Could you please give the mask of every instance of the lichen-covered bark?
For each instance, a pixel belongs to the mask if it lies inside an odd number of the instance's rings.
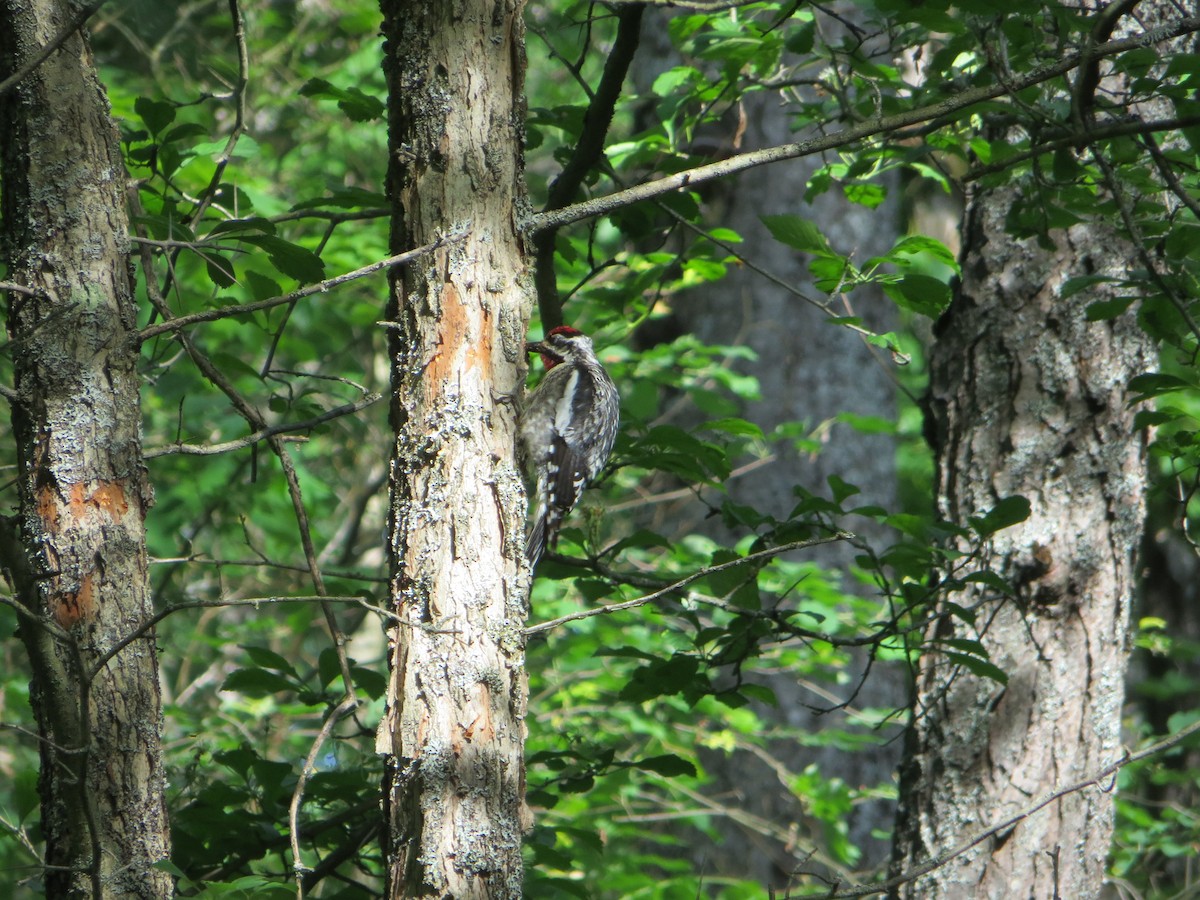
[[[0,560],[24,609],[19,630],[31,662],[31,699],[40,729],[42,830],[46,845],[46,890],[50,897],[166,897],[173,891],[169,874],[151,867],[169,851],[160,744],[161,714],[154,632],[146,632],[108,660],[109,653],[151,613],[143,523],[150,496],[141,454],[135,310],[129,266],[123,170],[115,129],[85,39],[76,33],[0,101],[3,180],[3,237],[9,281],[26,288],[7,294],[7,325],[16,378],[11,420],[19,454],[19,516],[0,522]],[[77,9],[62,0],[0,2],[0,79],[17,70],[74,16]]]
[[[930,639],[979,639],[1008,678],[1007,686],[971,674],[931,649],[920,661],[907,767],[903,770],[895,871],[946,851],[1058,786],[1083,779],[1121,755],[1120,722],[1135,555],[1142,529],[1146,475],[1143,437],[1134,430],[1125,387],[1131,377],[1152,367],[1153,353],[1132,315],[1105,322],[1086,322],[1085,309],[1096,295],[1059,296],[1067,277],[1092,272],[1116,275],[1133,254],[1106,228],[1085,225],[1049,235],[1053,249],[1005,234],[1004,215],[1022,197],[1019,185],[973,196],[965,223],[962,288],[939,327],[931,358],[930,405],[937,457],[940,514],[959,523],[1011,495],[1024,495],[1033,507],[1028,521],[994,535],[982,561],[1014,586],[1015,597],[980,588],[951,599],[976,613],[973,625],[960,617],[943,619]],[[1068,796],[899,891],[911,898],[1099,897],[1112,830],[1112,794],[1095,787]]]
[[[387,858],[390,897],[521,897],[520,845],[525,824],[523,750],[526,694],[522,634],[527,577],[523,566],[524,496],[514,459],[515,397],[521,385],[524,333],[530,304],[519,218],[525,214],[522,170],[524,45],[519,1],[428,3],[423,0],[383,0],[386,73],[389,87],[390,165],[388,190],[395,207],[391,244],[399,251],[456,230],[467,235],[394,278],[389,313],[394,395],[390,414],[397,438],[392,462],[390,534],[392,603],[397,616],[387,710],[379,731],[379,750],[385,754],[384,804],[388,823]]]

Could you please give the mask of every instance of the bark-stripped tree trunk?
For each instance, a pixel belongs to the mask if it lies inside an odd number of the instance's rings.
[[[378,736],[384,755],[389,897],[516,898],[523,892],[520,847],[525,824],[523,751],[526,692],[522,635],[527,578],[523,561],[525,498],[514,459],[515,398],[520,388],[524,333],[531,302],[519,225],[525,210],[523,179],[523,26],[519,0],[468,0],[452,4],[410,0],[383,0],[390,129],[389,193],[394,204],[392,247],[411,248],[458,229],[467,236],[395,277],[389,313],[394,394],[390,413],[397,438],[392,462],[390,532],[392,605],[400,620],[395,630],[388,708]]]
[[[85,39],[76,33],[0,100],[0,132],[3,136],[3,235],[9,282],[23,287],[8,292],[8,326],[14,365],[13,428],[19,454],[19,517],[0,522],[0,559],[23,611],[19,631],[31,659],[31,700],[40,730],[42,830],[46,845],[46,889],[48,897],[167,897],[173,892],[171,876],[151,866],[169,855],[160,743],[161,713],[154,632],[147,631],[112,653],[151,613],[143,518],[151,497],[141,454],[135,307],[129,265],[123,165],[107,102]],[[61,0],[0,3],[0,79],[18,70],[77,14],[77,8]]]
[[[933,650],[920,660],[908,761],[902,779],[895,866],[899,873],[1022,809],[1049,790],[1086,777],[1121,754],[1120,723],[1135,556],[1142,529],[1146,472],[1142,435],[1135,433],[1125,390],[1130,377],[1153,367],[1151,347],[1131,314],[1109,322],[1086,322],[1085,309],[1095,296],[1059,297],[1068,277],[1090,271],[1119,276],[1133,252],[1101,226],[1080,226],[1050,235],[1053,250],[1005,235],[1004,216],[1023,197],[1020,184],[971,197],[964,232],[962,287],[939,327],[931,358],[931,414],[935,429],[940,513],[960,523],[1009,495],[1024,495],[1033,507],[1028,521],[994,535],[983,561],[1015,587],[1015,597],[982,588],[951,599],[976,613],[973,625],[959,617],[944,619],[932,639],[979,639],[1008,678],[1007,686],[972,675]],[[1097,897],[1103,881],[1112,828],[1112,794],[1096,787],[1074,793],[902,889],[903,896],[917,898]]]

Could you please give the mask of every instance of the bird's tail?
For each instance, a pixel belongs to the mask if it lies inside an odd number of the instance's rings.
[[[539,505],[533,520],[533,525],[527,538],[526,553],[531,569],[535,566],[547,548],[554,542],[561,519],[561,513],[549,505]]]

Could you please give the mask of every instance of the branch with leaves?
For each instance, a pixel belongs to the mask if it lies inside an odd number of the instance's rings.
[[[699,185],[757,167],[851,146],[868,138],[923,123],[949,119],[987,101],[1015,94],[1025,89],[1064,75],[1084,64],[1200,31],[1200,17],[1184,17],[1137,36],[1099,44],[1087,51],[1068,54],[1057,62],[1042,66],[1011,81],[966,90],[938,102],[887,116],[880,116],[820,137],[736,155],[715,163],[700,166],[557,210],[537,214],[531,220],[530,229],[534,234],[605,214],[665,194]]]

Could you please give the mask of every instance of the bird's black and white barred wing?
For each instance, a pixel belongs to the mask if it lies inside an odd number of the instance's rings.
[[[611,451],[616,435],[619,416],[619,399],[614,385],[603,368],[597,365],[559,365],[552,369],[531,397],[525,416],[524,434],[542,434],[534,446],[526,445],[526,455],[537,475],[536,500],[533,523],[527,543],[527,556],[531,563],[537,561],[547,547],[553,545],[562,521],[578,501],[586,484],[600,473]]]

